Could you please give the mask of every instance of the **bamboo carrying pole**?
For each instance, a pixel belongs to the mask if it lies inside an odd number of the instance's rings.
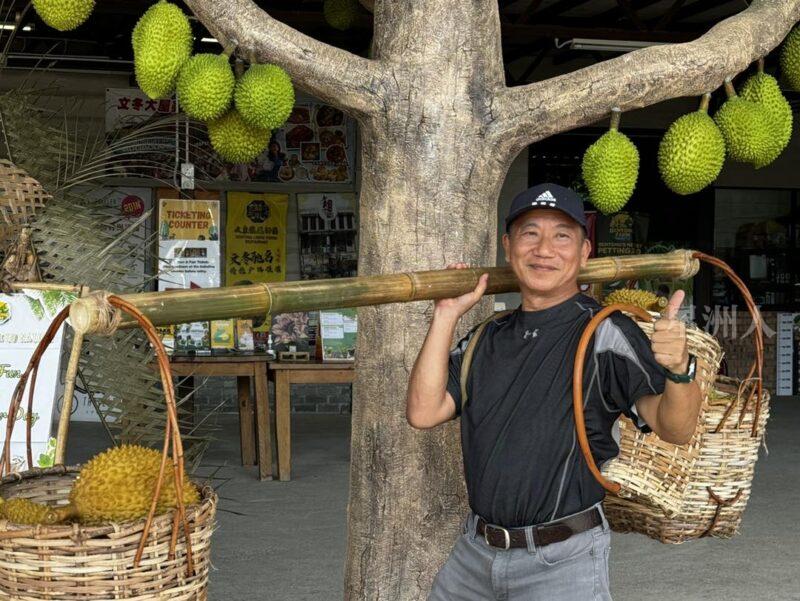
[[[517,279],[509,267],[493,267],[481,269],[442,270],[323,280],[264,283],[233,287],[183,290],[123,295],[122,299],[132,305],[156,326],[196,321],[235,318],[262,317],[269,313],[277,313],[353,307],[454,297],[473,290],[481,274],[489,272],[489,279],[485,295],[519,290]],[[691,250],[676,250],[669,253],[592,258],[579,275],[579,283],[586,283],[659,277],[685,279],[697,274],[699,261],[693,258]],[[85,297],[74,302],[69,313],[73,327],[80,331],[91,333],[108,326],[107,308],[102,307],[94,297]],[[118,327],[128,328],[137,326],[133,320],[123,316]]]
[[[73,340],[65,377],[65,383],[61,413],[59,418],[54,459],[54,464],[61,465],[65,464],[66,444],[74,398],[74,394],[84,336],[80,330],[73,330]],[[79,286],[79,297],[85,297],[89,291],[87,286]]]

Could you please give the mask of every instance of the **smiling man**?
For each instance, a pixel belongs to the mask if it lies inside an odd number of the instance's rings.
[[[603,488],[594,480],[577,445],[571,399],[574,356],[583,328],[600,307],[595,300],[580,293],[576,277],[590,255],[582,200],[574,191],[554,184],[541,184],[519,194],[510,205],[503,242],[506,258],[519,281],[522,303],[516,310],[491,319],[473,344],[473,357],[466,381],[467,402],[462,401],[460,365],[477,329],[475,327],[450,352],[449,347],[458,321],[485,293],[487,277],[484,273],[473,291],[456,298],[437,300],[428,334],[410,376],[405,415],[414,428],[430,428],[460,416],[465,476],[471,510],[451,555],[435,579],[429,599],[436,601],[517,600],[578,601],[611,599],[608,582],[609,528],[602,511]],[[618,454],[614,425],[621,414],[631,417],[640,429],[655,431],[662,439],[678,444],[687,443],[695,429],[701,401],[699,387],[693,382],[694,360],[687,352],[685,326],[676,316],[684,293],[674,294],[650,341],[630,318],[615,312],[596,331],[584,371],[585,423],[595,459],[599,465]],[[448,268],[466,268],[463,263]]]

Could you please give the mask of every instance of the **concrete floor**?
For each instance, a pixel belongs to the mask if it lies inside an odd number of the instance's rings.
[[[201,478],[211,478],[220,496],[217,531],[213,540],[213,566],[210,595],[211,601],[330,601],[344,598],[342,588],[345,545],[349,442],[349,416],[297,415],[293,417],[293,480],[289,482],[257,482],[254,469],[239,466],[238,423],[234,415],[221,417],[220,439],[212,444],[197,475]],[[769,457],[763,453],[757,465],[754,489],[739,536],[731,540],[704,539],[677,546],[661,544],[639,535],[613,535],[611,559],[612,589],[615,601],[640,601],[644,598],[674,601],[781,601],[800,600],[800,417],[800,398],[774,400],[767,438]],[[72,444],[70,460],[80,461],[106,443],[99,428],[81,424],[73,430],[73,441],[82,440],[82,445]]]

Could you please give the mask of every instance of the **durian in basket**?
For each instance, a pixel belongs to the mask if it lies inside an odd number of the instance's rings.
[[[126,521],[145,517],[150,509],[163,455],[159,451],[136,445],[121,445],[98,454],[83,466],[69,494],[69,504],[61,506],[50,506],[19,498],[8,499],[0,505],[0,513],[11,522],[23,524],[52,524],[67,521],[74,521],[86,524],[94,524],[111,521]],[[166,469],[156,509],[158,515],[178,506],[174,483],[174,472],[170,469]],[[192,505],[200,502],[199,490],[185,475],[182,488],[184,505]]]

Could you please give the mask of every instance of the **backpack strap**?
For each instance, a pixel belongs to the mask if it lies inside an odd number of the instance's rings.
[[[495,313],[480,323],[467,345],[462,360],[460,370],[461,403],[462,411],[468,400],[467,387],[467,380],[474,353],[481,335],[486,327],[490,322],[513,312],[513,310],[506,310]]]

